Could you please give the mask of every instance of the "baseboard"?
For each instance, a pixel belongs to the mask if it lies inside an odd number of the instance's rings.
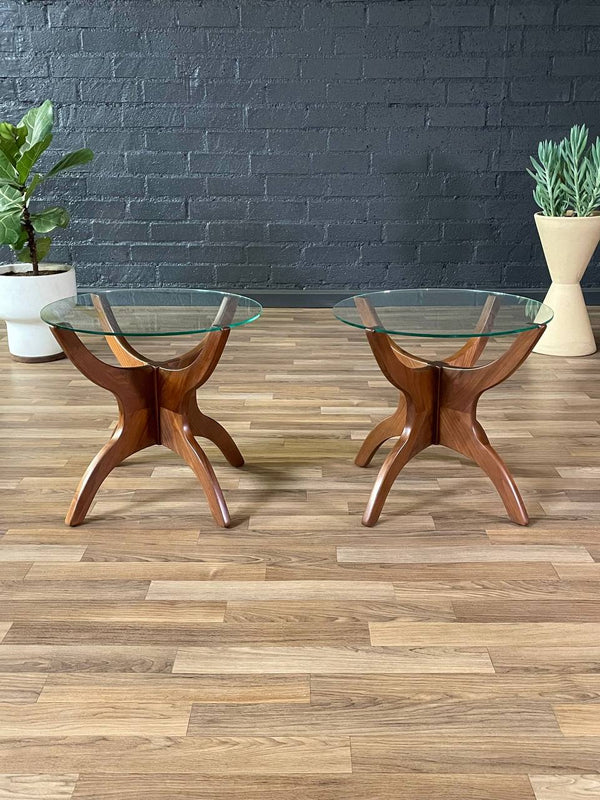
[[[283,289],[230,287],[229,291],[245,294],[256,300],[266,307],[307,308],[327,308],[344,299],[355,294],[359,294],[370,290],[360,289]],[[529,297],[538,300],[542,300],[546,294],[547,288],[506,288],[502,287],[501,291]],[[587,305],[600,305],[600,287],[583,288],[583,290]],[[79,287],[80,292],[92,291],[88,288]]]
[[[313,308],[327,308],[350,296],[368,291],[363,289],[356,290],[350,289],[309,289],[299,290],[263,289],[248,289],[246,293],[266,307]],[[537,300],[543,300],[547,291],[547,287],[543,288],[501,288],[503,292],[524,296]],[[583,288],[585,300],[588,305],[600,305],[600,287]]]

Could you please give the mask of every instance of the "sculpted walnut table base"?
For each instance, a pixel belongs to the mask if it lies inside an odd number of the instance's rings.
[[[197,404],[196,390],[208,380],[218,363],[230,333],[229,326],[236,312],[236,297],[225,295],[210,330],[196,347],[183,355],[163,362],[156,362],[146,358],[133,348],[124,336],[106,294],[90,295],[108,344],[121,366],[114,366],[98,359],[82,342],[74,330],[63,327],[52,327],[53,334],[71,361],[89,380],[115,394],[119,410],[119,420],[110,439],[89,465],[79,485],[65,520],[68,525],[75,526],[82,523],[99,488],[110,472],[132,454],[156,444],[164,445],[182,457],[196,475],[205,493],[212,514],[219,527],[230,527],[230,517],[222,491],[208,458],[194,437],[203,437],[213,442],[232,466],[241,467],[244,463],[243,456],[230,435],[220,423],[202,413]]]
[[[477,420],[477,403],[482,393],[507,379],[526,359],[545,330],[545,324],[537,323],[520,332],[510,348],[494,362],[476,367],[494,328],[494,321],[502,302],[499,296],[491,294],[482,305],[478,320],[467,343],[452,356],[441,361],[430,361],[416,357],[399,347],[385,330],[385,326],[370,298],[384,293],[353,297],[356,311],[377,362],[386,378],[401,392],[398,408],[395,413],[377,425],[366,438],[355,460],[358,466],[367,467],[382,444],[390,438],[400,437],[380,469],[362,520],[365,526],[374,526],[378,520],[389,492],[403,467],[420,452],[431,445],[443,445],[475,461],[490,478],[502,499],[511,521],[526,526],[529,520],[526,509],[513,477],[500,457],[491,445],[483,428]],[[530,315],[539,309],[540,303],[529,309]],[[351,315],[345,322],[357,324]]]

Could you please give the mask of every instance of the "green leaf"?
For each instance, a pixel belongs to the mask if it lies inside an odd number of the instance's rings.
[[[18,125],[27,127],[27,133],[24,146],[27,150],[31,148],[36,144],[44,139],[51,133],[53,124],[53,107],[51,101],[47,100],[40,106],[30,109],[24,116]]]
[[[35,231],[38,233],[47,233],[53,230],[57,227],[65,228],[69,223],[70,218],[66,209],[59,207],[52,207],[40,212],[31,215],[31,221]]]
[[[18,238],[15,242],[10,245],[13,250],[18,251],[22,249],[28,239],[27,233],[25,229],[21,226],[21,232]]]
[[[0,244],[11,244],[17,241],[21,232],[21,211],[7,211],[9,212],[0,213]]]
[[[35,173],[29,185],[26,190],[25,195],[25,200],[29,201],[39,183],[41,183],[44,177],[39,173]]]
[[[5,153],[0,149],[0,178],[4,181],[16,183],[18,180],[18,175],[14,165]]]
[[[5,213],[12,209],[17,209],[22,210],[24,205],[23,196],[21,192],[13,187],[8,185],[0,186],[0,213]]]
[[[42,237],[36,240],[38,260],[40,261],[46,258],[50,249],[53,240],[49,237]]]
[[[61,171],[90,162],[94,156],[93,152],[89,148],[85,148],[73,152],[65,156],[54,165],[44,177],[44,179],[48,179]]]
[[[36,248],[38,261],[42,261],[48,255],[52,242],[50,237],[36,238]],[[24,247],[22,251],[17,256],[18,260],[25,263],[31,263],[31,256],[28,247]]]
[[[24,152],[17,162],[17,169],[19,178],[22,183],[25,183],[33,166],[52,141],[53,137],[51,133],[43,139],[35,144],[29,149]]]
[[[27,131],[26,127],[18,127],[6,122],[0,122],[0,150],[6,155],[13,165],[15,164],[19,154],[21,146],[25,142]]]

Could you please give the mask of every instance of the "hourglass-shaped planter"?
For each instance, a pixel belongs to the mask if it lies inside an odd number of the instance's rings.
[[[537,212],[535,219],[552,282],[544,301],[554,312],[554,318],[533,350],[538,353],[560,356],[582,356],[595,353],[596,346],[580,282],[600,240],[600,214],[589,217],[549,217]]]

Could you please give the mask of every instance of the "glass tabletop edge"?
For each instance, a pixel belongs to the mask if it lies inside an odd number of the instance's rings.
[[[412,338],[439,339],[458,339],[489,338],[513,335],[545,327],[554,320],[555,312],[544,301],[511,292],[462,287],[416,287],[412,288],[380,289],[348,295],[333,305],[331,311],[337,320],[356,329]],[[381,325],[369,326],[360,321],[348,318],[342,313],[346,310],[356,310],[356,306],[350,304],[360,298],[371,298],[397,294],[398,296],[411,294],[446,293],[453,295],[484,295],[488,297],[511,298],[526,306],[528,302],[536,304],[538,316],[543,309],[546,317],[539,322],[532,320],[515,321],[514,326],[481,332],[469,331],[454,331],[440,332],[397,330],[391,326],[387,327]],[[459,309],[461,305],[450,305],[447,307]],[[377,311],[382,307],[374,305],[374,310]],[[427,309],[427,305],[423,303],[422,308]],[[398,304],[398,308],[404,307]],[[420,307],[414,304],[414,308]]]
[[[99,330],[93,330],[55,322],[49,322],[42,320],[51,327],[83,334],[107,336],[120,336],[124,338],[131,338],[135,337],[140,338],[152,338],[172,336],[180,336],[201,334],[242,327],[255,321],[261,317],[262,306],[260,311],[250,318],[235,322],[225,326],[215,326],[208,328],[172,331],[150,332],[136,332],[120,331],[116,332]]]
[[[209,289],[168,287],[116,287],[118,288],[79,291],[75,294],[55,300],[43,306],[39,313],[39,318],[50,327],[85,334],[94,335],[148,338],[202,334],[240,327],[258,320],[264,310],[263,305],[252,297],[233,292]],[[251,303],[248,309],[252,314],[245,319],[233,320],[227,325],[215,325],[174,330],[154,331],[133,331],[123,330],[115,331],[95,329],[86,326],[74,325],[67,321],[44,319],[44,313],[52,307],[66,301],[75,300],[76,307],[80,298],[96,295],[109,296],[113,293],[126,292],[146,292],[151,293],[155,291],[176,295],[178,291],[183,293],[190,292],[201,294],[212,294],[226,298],[231,297]],[[157,308],[195,308],[191,306],[153,306]],[[136,308],[135,303],[125,307]]]
[[[391,335],[414,338],[445,339],[493,338],[493,337],[513,335],[546,326],[551,319],[547,322],[539,323],[533,323],[529,326],[521,327],[509,330],[485,332],[461,333],[431,333],[399,331],[378,327],[370,327],[344,319],[335,314],[335,319],[358,330],[369,331]]]

